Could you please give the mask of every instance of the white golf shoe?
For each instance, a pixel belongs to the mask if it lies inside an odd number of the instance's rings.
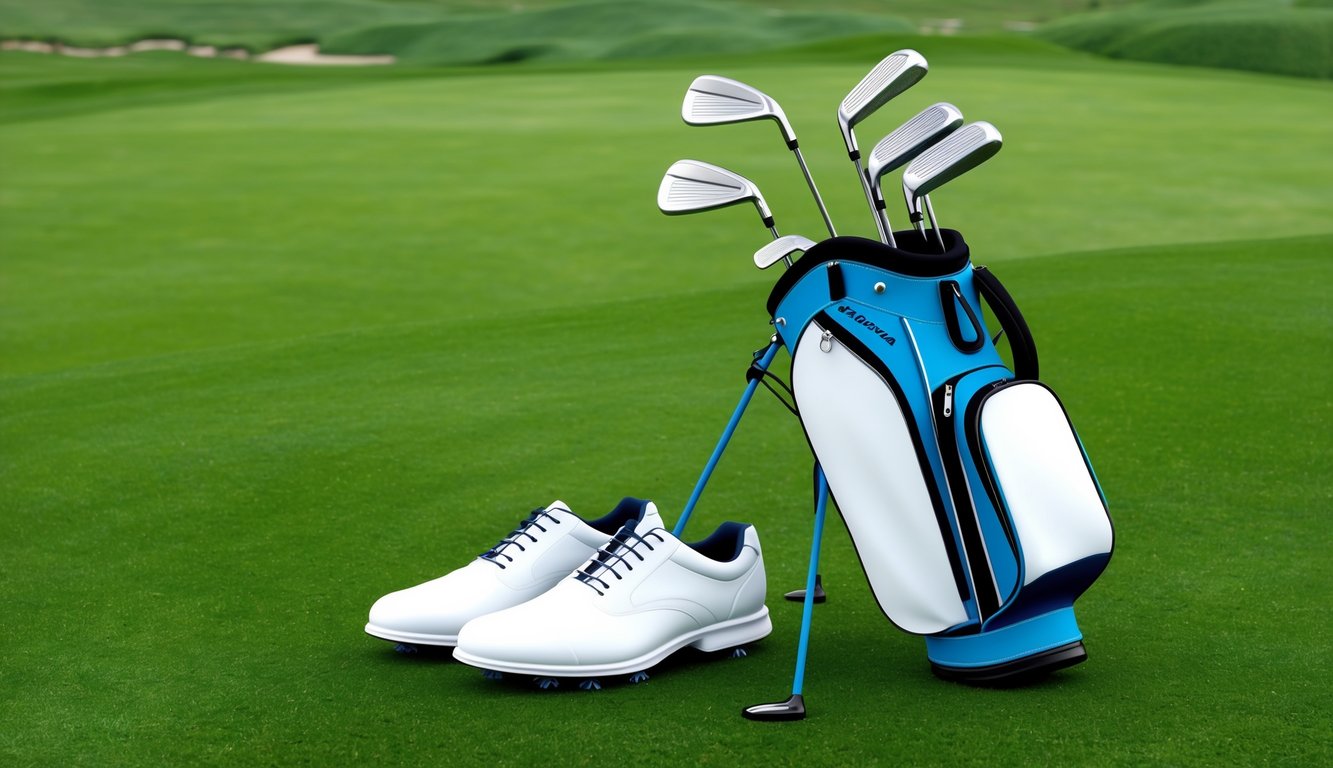
[[[459,661],[491,671],[534,675],[543,678],[637,675],[686,645],[705,651],[721,650],[766,637],[772,628],[765,602],[766,578],[758,536],[753,526],[727,522],[706,540],[685,545],[657,523],[629,522],[580,569],[541,595],[521,605],[474,619],[463,626],[454,655]]]
[[[364,632],[379,638],[412,645],[454,646],[461,626],[476,617],[523,603],[545,592],[585,562],[628,521],[657,528],[663,525],[654,503],[626,497],[612,512],[597,520],[583,521],[561,501],[533,511],[513,532],[465,566],[433,580],[383,596],[372,605]]]

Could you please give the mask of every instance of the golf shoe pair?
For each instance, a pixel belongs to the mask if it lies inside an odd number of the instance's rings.
[[[766,580],[758,535],[750,524],[725,523],[705,540],[687,544],[671,535],[653,503],[627,497],[608,516],[585,522],[560,501],[533,512],[511,534],[465,566],[439,578],[382,597],[372,606],[366,633],[388,640],[417,645],[454,646],[457,660],[488,670],[546,677],[581,677],[634,674],[652,666],[687,645],[705,651],[721,650],[760,639],[772,631],[765,600]]]

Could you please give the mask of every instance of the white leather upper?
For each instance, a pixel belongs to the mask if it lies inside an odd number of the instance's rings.
[[[647,541],[617,551],[626,560],[596,572],[601,581],[590,584],[571,576],[532,601],[470,621],[458,636],[460,653],[504,664],[563,666],[620,664],[644,657],[679,638],[720,623],[764,611],[766,580],[758,537],[752,526],[744,532],[744,546],[739,556],[726,563],[712,560],[687,547],[662,527],[639,534]]]
[[[382,596],[371,608],[367,629],[369,633],[406,641],[452,643],[462,626],[472,618],[519,604],[545,592],[589,558],[609,537],[573,514],[563,502],[556,501],[545,509],[552,519],[543,517],[527,528],[528,535],[514,536],[514,542],[499,548],[500,556],[489,559],[479,558],[439,578]],[[662,522],[654,504],[648,502],[642,525],[661,526]]]

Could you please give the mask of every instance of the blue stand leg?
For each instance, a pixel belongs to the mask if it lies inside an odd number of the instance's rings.
[[[815,590],[822,539],[822,531],[825,519],[828,494],[827,482],[821,469],[817,473],[818,502],[816,507],[815,518],[806,588],[795,673],[793,684],[793,695],[801,695],[803,691],[803,682],[815,596]]]
[[[704,469],[672,532],[675,536],[680,537],[711,475],[736,429],[743,414],[751,400],[759,382],[757,377],[752,376],[740,400]],[[778,352],[779,341],[775,337],[752,367],[765,372]]]
[[[747,719],[760,720],[802,720],[806,713],[803,698],[804,677],[815,598],[815,590],[828,495],[827,481],[821,469],[816,469],[817,500],[810,558],[796,664],[791,696],[787,701],[756,705],[744,709],[742,713]]]

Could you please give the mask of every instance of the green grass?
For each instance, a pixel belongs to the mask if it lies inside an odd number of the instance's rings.
[[[1106,62],[1023,43],[889,38],[790,54],[554,69],[310,71],[158,57],[119,63],[0,54],[0,570],[6,601],[0,644],[0,762],[19,765],[384,763],[635,764],[1327,764],[1332,759],[1327,638],[1330,387],[1330,158],[1319,150],[1333,103],[1323,82]],[[444,572],[492,543],[528,509],[557,497],[592,515],[629,493],[654,498],[674,520],[739,393],[749,353],[768,337],[763,303],[774,276],[749,266],[763,233],[752,210],[663,218],[651,199],[662,170],[682,155],[725,163],[760,183],[783,231],[818,235],[819,221],[771,124],[697,130],[679,124],[678,99],[692,76],[708,68],[758,84],[784,104],[838,224],[849,234],[872,232],[829,113],[880,52],[910,42],[932,60],[932,76],[865,125],[863,143],[940,98],[1002,128],[1006,150],[934,197],[943,223],[959,228],[1020,301],[1040,343],[1044,374],[1071,410],[1110,499],[1118,543],[1109,571],[1078,605],[1091,660],[1031,689],[986,692],[932,679],[919,639],[893,631],[874,605],[840,525],[826,539],[823,573],[833,599],[817,613],[807,685],[810,720],[774,727],[742,721],[739,707],[786,694],[800,610],[773,598],[776,632],[743,660],[675,664],[643,685],[551,695],[492,684],[453,662],[397,656],[360,632],[367,607],[380,594]],[[699,536],[723,519],[750,519],[762,532],[773,595],[801,581],[809,533],[809,455],[797,423],[768,398],[756,400],[690,527]]]
[[[1333,78],[1333,8],[1327,3],[1293,3],[1282,0],[1214,0],[1207,2],[1169,0],[1060,19],[1042,28],[1039,36],[1064,45],[1116,58],[1189,65],[1241,69],[1300,77]]]

